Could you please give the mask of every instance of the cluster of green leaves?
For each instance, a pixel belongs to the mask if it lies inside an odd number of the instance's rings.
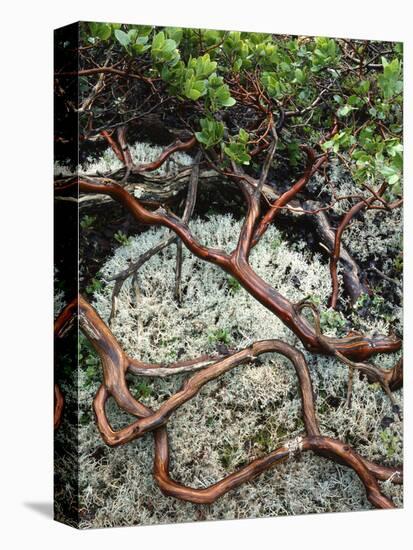
[[[212,113],[223,107],[229,107],[235,104],[235,100],[231,97],[228,85],[224,83],[223,77],[216,74],[217,62],[210,59],[209,52],[194,58],[190,56],[187,62],[183,61],[179,52],[176,34],[175,39],[167,38],[167,32],[159,31],[153,38],[151,54],[160,76],[169,86],[170,91],[179,97],[195,101],[204,98],[206,108]]]
[[[323,144],[326,151],[346,156],[354,178],[360,183],[367,182],[373,185],[387,182],[389,186],[388,198],[393,198],[401,194],[402,172],[402,44],[394,44],[379,58],[380,66],[369,67],[366,61],[368,42],[352,41],[354,61],[345,55],[346,48],[345,41],[323,37],[277,37],[271,34],[169,27],[159,28],[144,26],[101,23],[89,23],[85,37],[90,44],[112,43],[126,53],[132,65],[142,66],[145,76],[163,81],[169,94],[184,102],[196,102],[198,115],[196,138],[207,148],[219,147],[226,158],[239,164],[250,164],[248,145],[250,137],[246,128],[237,128],[238,135],[229,136],[223,121],[222,111],[235,106],[236,102],[231,90],[238,82],[247,87],[252,77],[261,84],[265,96],[260,99],[264,107],[272,109],[276,115],[279,106],[296,111],[311,109],[311,121],[300,125],[299,132],[285,133],[277,146],[280,154],[284,153],[294,166],[301,160],[298,144],[304,140],[315,144],[331,127],[334,114],[339,118],[340,131]],[[310,107],[322,92],[324,100]],[[372,51],[381,51],[381,43],[375,43]]]
[[[168,38],[164,31],[160,31],[153,36],[151,48],[151,56],[154,62],[158,64],[164,64],[168,67],[172,67],[178,63],[180,59],[180,55],[177,48],[178,42],[172,38]]]
[[[206,149],[210,148],[221,143],[223,151],[227,156],[231,160],[238,164],[249,165],[251,157],[248,150],[249,134],[242,127],[237,135],[230,138],[228,142],[224,142],[223,140],[225,128],[223,123],[212,118],[205,118],[200,120],[201,130],[195,134],[198,141],[204,145]]]
[[[149,36],[151,31],[151,27],[134,27],[126,32],[120,29],[115,29],[114,32],[115,37],[120,44],[124,47],[129,55],[139,55],[144,53],[150,48],[150,44],[148,44]]]
[[[345,79],[342,85],[346,93],[333,96],[338,107],[336,112],[345,127],[331,139],[322,144],[325,150],[331,150],[336,153],[342,151],[348,153],[353,167],[352,174],[356,181],[362,183],[379,184],[386,181],[389,187],[386,199],[393,199],[401,194],[401,188],[403,169],[402,118],[402,93],[403,86],[401,64],[397,57],[390,61],[382,56],[381,62],[383,71],[375,76],[371,75],[360,81],[356,82],[354,78]],[[358,119],[367,119],[362,124],[358,124]]]
[[[346,325],[346,321],[343,316],[341,312],[336,311],[332,309],[326,309],[321,312],[320,317],[320,326],[323,332],[329,329],[336,329],[339,331],[343,329]]]
[[[323,37],[316,37],[314,41],[314,48],[311,59],[312,61],[312,72],[318,72],[327,68],[332,68],[338,63],[340,56],[338,47],[334,39]]]
[[[224,132],[224,124],[211,118],[204,118],[200,120],[201,131],[195,133],[196,138],[200,143],[204,144],[207,149],[213,146],[219,144],[223,140]]]
[[[88,31],[86,39],[88,43],[93,45],[101,41],[105,42],[113,38],[114,30],[120,29],[121,25],[114,23],[104,23],[92,22],[88,24]]]
[[[103,285],[102,281],[97,278],[92,278],[86,288],[86,292],[92,296],[95,292],[99,292],[103,287]]]
[[[181,98],[195,101],[204,98],[208,107],[212,112],[224,107],[235,105],[235,100],[231,97],[228,86],[224,82],[223,77],[216,74],[217,62],[211,60],[208,53],[195,57],[190,56],[186,61],[182,60],[179,46],[184,34],[183,29],[169,27],[156,33],[152,27],[130,26],[124,26],[127,30],[122,29],[118,27],[113,29],[110,24],[101,29],[102,24],[94,24],[93,32],[104,39],[110,38],[113,32],[114,37],[130,56],[137,56],[149,51],[153,63],[152,70],[154,76],[161,77],[169,86],[170,92]]]
[[[390,62],[384,57],[382,57],[383,74],[379,75],[378,80],[378,84],[382,92],[385,99],[391,99],[396,95],[402,92],[403,87],[401,66],[399,60],[396,58]]]
[[[248,152],[248,148],[249,134],[245,130],[241,128],[238,134],[235,138],[230,139],[229,144],[224,146],[224,151],[229,158],[238,164],[242,164],[249,165],[251,157]]]

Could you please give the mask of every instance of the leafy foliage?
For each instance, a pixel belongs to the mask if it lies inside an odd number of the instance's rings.
[[[124,233],[120,230],[118,230],[114,235],[114,237],[119,244],[123,245],[127,245],[129,242],[129,237]]]
[[[82,26],[82,40],[96,49],[96,62],[111,47],[110,61],[128,73],[133,73],[148,82],[158,99],[171,101],[205,149],[216,148],[217,153],[238,164],[251,165],[251,144],[264,139],[265,124],[278,117],[281,108],[289,116],[288,124],[277,149],[285,160],[294,165],[302,161],[298,144],[304,142],[316,145],[332,126],[335,116],[339,121],[339,131],[323,143],[323,149],[345,161],[354,178],[361,185],[365,183],[375,186],[387,183],[386,199],[393,199],[401,195],[403,161],[402,157],[402,45],[398,43],[354,41],[324,37],[293,37],[259,33],[129,25],[102,23],[89,23]],[[131,105],[119,98],[119,115],[137,110],[142,102]],[[254,112],[251,122],[245,122],[250,116],[251,108]],[[97,116],[105,117],[97,107]],[[83,114],[85,126],[89,119]]]
[[[247,147],[249,135],[245,130],[241,128],[239,133],[235,139],[231,140],[229,144],[224,147],[224,150],[228,157],[238,164],[249,164],[251,158],[247,151]]]
[[[196,132],[196,137],[199,142],[205,145],[206,148],[209,148],[221,142],[224,134],[224,125],[220,122],[218,122],[212,119],[205,119],[200,119],[201,132]]]

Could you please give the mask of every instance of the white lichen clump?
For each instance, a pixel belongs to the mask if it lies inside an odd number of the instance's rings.
[[[290,460],[224,496],[210,506],[194,505],[163,496],[152,477],[153,439],[150,434],[119,448],[109,449],[100,438],[95,423],[91,420],[80,427],[80,467],[81,507],[85,512],[81,526],[88,527],[266,516],[331,511],[348,511],[372,508],[365,496],[364,487],[352,471],[310,453],[300,454],[298,446]],[[219,268],[197,259],[185,250],[182,274],[182,302],[179,306],[174,298],[175,245],[152,258],[140,269],[136,288],[128,279],[118,297],[117,314],[111,328],[122,347],[131,356],[147,361],[168,362],[195,357],[206,352],[215,352],[220,342],[231,348],[241,348],[256,340],[278,338],[304,349],[295,336],[276,318]],[[203,388],[201,392],[172,416],[168,424],[171,452],[171,476],[182,483],[197,487],[205,487],[219,480],[242,465],[303,434],[299,390],[294,369],[288,361],[275,354],[267,354],[254,364],[240,366]],[[345,440],[366,458],[391,465],[402,462],[402,424],[394,414],[388,399],[380,389],[355,375],[352,409],[345,407],[348,368],[330,358],[314,356],[305,352],[313,382],[322,433]],[[251,255],[252,266],[259,275],[293,302],[310,295],[325,309],[330,290],[330,277],[326,260],[308,250],[306,243],[293,239],[291,243],[275,227],[271,227]],[[228,215],[193,220],[190,227],[203,244],[230,250],[236,245],[241,223]],[[103,280],[121,270],[164,237],[166,229],[151,228],[118,249],[101,270]],[[131,378],[131,391],[154,409],[183,384],[184,376],[166,379]],[[92,399],[99,382],[90,383],[83,368],[80,373],[79,390],[82,411],[90,415]],[[94,296],[94,306],[106,322],[110,311],[112,282]],[[344,329],[340,317],[328,316],[323,330],[330,335],[342,334]],[[114,428],[132,420],[110,403],[109,412]],[[384,332],[390,327],[385,319],[363,320],[369,331]],[[402,488],[385,483],[381,488],[401,507]],[[384,366],[391,366],[396,359],[385,357]],[[385,416],[392,420],[388,428],[382,423]],[[401,405],[403,392],[397,392],[396,399]]]
[[[124,165],[117,157],[111,148],[107,148],[98,159],[89,158],[88,161],[79,166],[75,169],[71,169],[67,163],[55,162],[54,171],[55,176],[90,175],[102,175],[114,172],[122,168]],[[149,163],[157,159],[164,149],[164,147],[154,145],[144,142],[138,142],[129,147],[133,162],[137,165],[145,163]],[[159,176],[174,174],[184,167],[188,166],[192,164],[192,158],[187,154],[180,152],[176,152],[171,155],[161,167],[156,170],[151,172],[152,175]]]

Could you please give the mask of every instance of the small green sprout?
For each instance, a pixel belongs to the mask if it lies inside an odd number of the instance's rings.
[[[228,286],[231,292],[234,293],[240,290],[241,288],[241,286],[237,279],[231,276],[228,276]]]
[[[114,235],[114,237],[118,243],[119,242],[121,245],[125,245],[129,244],[130,240],[130,238],[124,233],[120,230],[118,230]]]
[[[211,344],[221,343],[225,344],[229,344],[230,342],[230,336],[227,330],[225,329],[216,329],[218,330],[211,331],[208,335],[208,342]]]
[[[99,291],[102,289],[103,285],[102,281],[96,278],[92,278],[90,282],[86,288],[86,292],[89,294],[94,294],[94,293]]]
[[[80,223],[80,225],[83,230],[90,229],[93,225],[96,220],[96,216],[94,216],[84,215],[81,220]]]
[[[151,387],[146,383],[144,382],[140,382],[134,386],[135,393],[138,398],[147,398],[151,395],[153,391]]]

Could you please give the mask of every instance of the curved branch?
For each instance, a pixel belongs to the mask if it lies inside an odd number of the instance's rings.
[[[255,231],[253,242],[253,246],[255,246],[270,224],[274,219],[281,208],[288,204],[301,190],[308,182],[310,178],[324,163],[327,159],[327,155],[325,154],[318,159],[316,159],[315,151],[311,148],[306,146],[300,146],[306,153],[308,158],[306,169],[302,177],[298,179],[296,183],[289,189],[275,200],[261,220]]]
[[[214,363],[194,375],[186,381],[180,390],[162,404],[160,408],[151,414],[137,420],[123,429],[115,431],[111,428],[107,420],[105,409],[106,402],[112,393],[115,384],[111,382],[111,393],[106,388],[107,383],[101,386],[94,400],[94,408],[99,429],[105,442],[111,446],[117,446],[141,437],[148,432],[165,425],[170,416],[182,405],[194,397],[204,385],[213,380],[242,363],[249,362],[264,353],[277,352],[288,357],[293,362],[299,380],[302,397],[304,415],[307,428],[312,433],[319,433],[318,424],[315,416],[313,398],[309,373],[303,355],[287,344],[276,340],[266,340],[257,342],[246,348]]]
[[[201,259],[219,266],[235,278],[255,298],[284,322],[300,339],[308,350],[317,353],[326,353],[325,348],[320,345],[314,329],[303,316],[298,313],[294,305],[256,274],[245,260],[236,256],[232,257],[221,250],[209,248],[200,244],[192,234],[187,225],[179,218],[161,207],[153,212],[146,209],[136,198],[131,196],[125,189],[114,183],[94,183],[80,179],[78,189],[82,192],[90,192],[107,194],[122,204],[142,223],[150,225],[162,225],[172,229],[190,251]],[[366,337],[358,335],[339,339],[330,337],[330,343],[336,347],[344,356],[355,359],[363,360],[375,353],[382,352],[392,352],[398,350],[401,345],[400,340],[394,336]]]
[[[338,295],[338,287],[337,266],[340,255],[340,246],[342,234],[350,222],[356,214],[369,207],[377,199],[377,195],[379,196],[383,194],[388,184],[383,184],[378,192],[368,199],[364,201],[361,201],[353,206],[344,216],[339,225],[336,232],[333,252],[330,263],[330,270],[332,282],[332,293],[329,302],[331,307],[335,309],[337,305]]]
[[[102,362],[105,383],[99,389],[94,400],[94,408],[99,429],[106,443],[110,445],[119,445],[141,436],[148,431],[154,431],[155,442],[154,477],[164,493],[184,500],[205,504],[213,502],[223,494],[254,478],[260,473],[293,456],[297,452],[311,450],[322,456],[332,459],[353,469],[364,484],[368,498],[373,505],[380,508],[394,508],[393,502],[381,493],[376,478],[401,482],[401,469],[382,467],[366,461],[350,447],[340,441],[320,435],[319,427],[315,412],[313,392],[310,375],[304,356],[297,350],[288,344],[275,340],[256,342],[247,348],[216,362],[187,380],[179,391],[167,400],[157,411],[153,411],[125,392],[126,385],[124,377],[128,364],[127,358],[109,330],[90,305],[81,297],[79,297],[81,326],[99,355]],[[274,351],[287,357],[294,365],[298,379],[301,395],[303,419],[306,431],[306,436],[285,444],[268,455],[254,461],[206,489],[196,489],[184,486],[172,480],[169,474],[169,452],[167,434],[165,426],[171,414],[196,395],[205,384],[244,362],[249,361],[260,354]],[[114,431],[110,425],[105,410],[105,403],[111,395],[124,410],[137,417],[136,421],[122,430]]]
[[[229,256],[221,250],[206,247],[199,243],[193,235],[186,224],[172,212],[167,211],[161,206],[155,211],[146,210],[136,198],[131,196],[124,188],[115,183],[96,183],[81,179],[79,181],[79,191],[84,192],[90,192],[108,195],[119,202],[129,210],[136,219],[142,223],[149,225],[161,225],[173,230],[191,252],[202,259],[219,265],[222,267],[229,265]]]
[[[247,260],[252,246],[255,226],[260,214],[260,200],[262,191],[268,177],[269,170],[273,160],[277,146],[278,140],[278,136],[274,124],[271,127],[273,138],[272,142],[268,150],[266,158],[256,187],[252,190],[242,179],[238,179],[238,184],[240,185],[248,204],[248,212],[240,233],[236,249],[233,254],[234,261]],[[240,172],[235,163],[233,163],[234,172],[236,169]]]
[[[339,253],[339,259],[344,268],[343,273],[343,280],[346,291],[350,298],[352,305],[364,294],[368,293],[368,286],[360,279],[360,271],[359,267],[344,245],[341,242]],[[317,232],[330,257],[334,247],[335,237],[335,233],[331,226],[329,219],[324,211],[320,211],[313,215],[308,215],[308,219],[314,223]],[[304,209],[309,208],[316,209],[318,203],[311,201],[304,202]]]
[[[168,365],[160,363],[159,364],[145,363],[129,357],[128,371],[136,376],[157,377],[163,378],[178,374],[189,373],[203,369],[212,364],[224,358],[222,355],[213,356],[204,354],[199,357],[189,360],[185,360],[174,363]]]
[[[107,140],[107,141],[110,146],[118,159],[124,164],[125,164],[125,158],[123,153],[121,149],[116,141],[108,131],[104,130],[99,133]]]
[[[74,320],[76,314],[78,310],[78,298],[76,297],[64,307],[54,322],[54,333],[55,337],[63,337],[70,328]]]
[[[154,476],[163,493],[167,495],[187,501],[200,504],[211,504],[224,494],[253,479],[263,472],[292,457],[296,452],[304,452],[309,450],[347,466],[354,470],[364,485],[368,499],[376,508],[390,509],[395,507],[392,501],[380,492],[380,488],[374,475],[367,467],[362,458],[352,449],[347,445],[338,440],[323,436],[313,436],[301,437],[285,444],[263,457],[253,461],[216,483],[206,488],[197,489],[185,486],[173,480],[169,473],[169,461],[168,444],[166,430],[155,433],[155,449]]]
[[[383,390],[387,393],[393,405],[395,405],[394,398],[391,392],[390,383],[393,390],[401,387],[403,383],[403,375],[402,360],[399,360],[393,368],[385,370],[371,363],[361,362],[356,362],[351,360],[342,353],[331,343],[330,339],[322,334],[320,326],[320,316],[317,308],[312,302],[303,301],[296,305],[297,310],[301,311],[305,309],[310,309],[313,315],[317,337],[321,345],[325,348],[326,352],[334,356],[340,361],[345,364],[350,368],[350,375],[352,375],[352,370],[355,369],[366,375],[370,383],[378,382],[382,386]],[[349,387],[349,395],[351,391],[351,384]],[[350,402],[350,394],[347,401]]]
[[[174,153],[180,151],[187,151],[191,149],[196,145],[197,141],[194,136],[187,141],[183,142],[179,139],[175,142],[164,149],[157,159],[152,162],[140,165],[133,165],[131,168],[131,172],[135,174],[140,174],[148,171],[152,171],[157,169]]]

